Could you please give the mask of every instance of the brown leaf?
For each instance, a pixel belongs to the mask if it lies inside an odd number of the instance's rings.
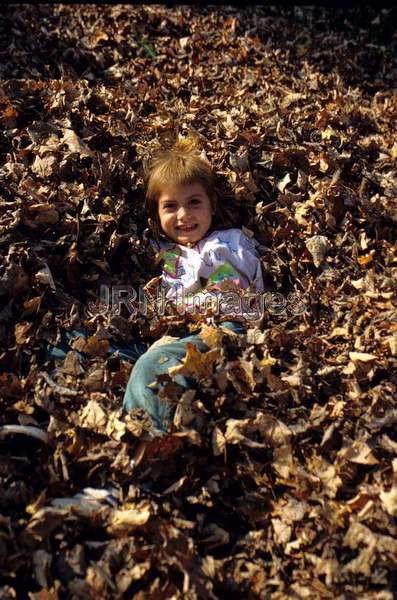
[[[30,299],[30,300],[25,301],[23,304],[25,311],[23,314],[25,316],[31,315],[36,313],[37,314],[40,308],[43,297],[43,296],[40,295]]]
[[[39,203],[37,204],[33,204],[27,207],[26,212],[23,217],[23,221],[25,225],[33,229],[35,229],[41,225],[49,225],[58,223],[59,219],[59,213],[52,204],[48,203]]]
[[[391,488],[387,491],[383,489],[381,490],[379,495],[382,503],[388,513],[389,514],[394,517],[397,516],[397,459],[393,459],[392,464],[393,472],[392,483]]]
[[[218,427],[214,427],[212,434],[212,441],[211,439],[213,452],[215,456],[218,456],[224,453],[226,446],[226,441],[225,437],[222,432]]]
[[[77,135],[73,130],[69,129],[65,129],[64,134],[60,142],[65,144],[68,146],[70,153],[76,152],[82,157],[93,157],[94,154],[89,148]]]
[[[152,516],[153,512],[152,506],[150,502],[146,500],[141,500],[143,501],[124,505],[124,508],[119,510],[113,510],[108,518],[107,532],[118,537],[123,536],[127,536],[132,532],[146,524]]]
[[[13,106],[9,105],[2,113],[0,117],[1,121],[3,125],[6,129],[12,129],[16,127],[17,121],[18,116],[19,118],[19,113]]]
[[[338,457],[343,458],[352,462],[360,464],[371,465],[378,464],[379,461],[376,459],[371,449],[365,441],[361,441],[357,440],[354,443],[338,452]]]
[[[0,395],[6,398],[13,398],[21,396],[23,391],[23,388],[20,381],[14,373],[6,373],[8,372],[0,374]]]
[[[200,539],[200,542],[204,544],[209,548],[213,548],[217,547],[222,546],[229,543],[230,539],[229,533],[215,523],[210,523],[205,526],[203,530],[204,538]]]
[[[89,428],[99,433],[103,433],[103,432],[108,421],[107,415],[97,401],[93,400],[89,400],[85,407],[81,410],[80,418],[81,426]]]
[[[37,156],[36,157],[31,167],[32,171],[43,178],[47,178],[53,174],[55,170],[55,166],[57,163],[57,158],[52,155],[48,155],[43,157]]]
[[[33,333],[32,329],[34,328],[34,323],[26,321],[25,322],[17,323],[15,326],[15,340],[18,345],[23,345],[29,342]]]
[[[89,336],[86,340],[84,344],[78,345],[79,347],[73,346],[80,351],[88,354],[91,356],[105,356],[109,349],[109,342],[107,339],[99,340],[94,334],[93,336]]]
[[[324,260],[325,256],[330,249],[331,245],[328,239],[324,236],[319,235],[315,235],[305,241],[306,246],[313,258],[313,261],[316,267],[319,267],[323,260]]]

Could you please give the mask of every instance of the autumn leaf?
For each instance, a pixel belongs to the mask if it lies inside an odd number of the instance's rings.
[[[169,369],[169,375],[174,376],[179,374],[188,375],[192,375],[199,379],[210,376],[213,371],[213,367],[219,355],[219,351],[216,349],[210,350],[207,352],[200,352],[195,344],[191,343],[186,343],[186,356],[180,366],[173,367]]]
[[[396,411],[395,236],[397,184],[395,126],[395,9],[377,6],[335,8],[303,6],[208,6],[45,4],[2,5],[0,84],[0,420],[0,596],[6,598],[283,598],[288,595],[303,598],[392,598],[396,584]],[[226,318],[213,312],[188,318],[159,300],[161,260],[144,211],[147,168],[154,155],[188,133],[215,171],[216,208],[210,231],[238,228],[254,241],[264,274],[263,317],[239,334],[220,328]],[[122,407],[125,390],[137,359],[128,359],[128,350],[166,342],[190,334],[201,335],[207,353],[189,344],[184,360],[148,387],[172,408],[166,433],[159,430],[141,404],[127,413]],[[137,314],[116,305],[116,285],[131,297]],[[216,289],[241,294],[247,291],[226,280]],[[179,374],[195,384],[186,389],[172,379]]]

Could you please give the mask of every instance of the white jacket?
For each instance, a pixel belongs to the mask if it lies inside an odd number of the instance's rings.
[[[167,299],[173,301],[179,306],[183,299],[184,309],[188,310],[194,303],[194,297],[207,297],[215,294],[201,291],[209,284],[218,284],[226,280],[232,280],[237,287],[244,289],[249,287],[253,292],[260,293],[264,292],[264,284],[260,261],[256,253],[256,241],[249,238],[239,229],[232,228],[225,230],[216,230],[198,242],[192,248],[171,242],[161,242],[160,248],[164,263],[162,274],[162,285],[165,289]]]

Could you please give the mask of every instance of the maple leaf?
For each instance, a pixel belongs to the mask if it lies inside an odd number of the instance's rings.
[[[181,365],[169,369],[169,375],[173,377],[178,374],[185,375],[191,375],[199,380],[207,377],[212,374],[214,365],[219,356],[219,350],[215,349],[204,352],[200,352],[194,343],[186,343],[186,355]]]

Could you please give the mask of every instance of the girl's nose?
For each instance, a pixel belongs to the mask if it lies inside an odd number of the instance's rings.
[[[180,219],[182,219],[188,215],[188,211],[187,207],[183,206],[180,206],[177,212],[177,217]]]

